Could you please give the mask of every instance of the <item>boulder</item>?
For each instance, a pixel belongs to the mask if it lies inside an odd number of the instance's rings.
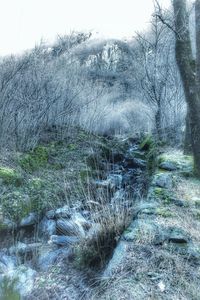
[[[0,273],[6,273],[7,271],[15,268],[17,264],[17,260],[15,256],[11,256],[6,254],[2,251],[0,253]]]
[[[172,176],[170,174],[166,173],[159,173],[161,174],[156,174],[154,178],[153,184],[157,186],[158,187],[162,188],[171,189],[173,185]]]
[[[50,267],[54,265],[57,260],[62,258],[64,256],[65,258],[72,252],[67,249],[63,248],[59,248],[58,250],[57,246],[52,247],[51,245],[42,246],[38,254],[38,259],[37,264],[38,268],[42,271],[47,271]]]
[[[80,230],[83,236],[84,234],[84,230],[89,230],[92,225],[92,223],[85,219],[85,217],[80,213],[77,212],[73,214],[71,218],[71,222],[73,222],[78,225],[79,229],[79,232]]]
[[[102,275],[102,279],[108,279],[112,277],[116,274],[118,268],[122,265],[124,260],[126,257],[129,246],[129,243],[125,241],[120,241],[114,251],[113,255],[105,269]]]
[[[176,206],[181,207],[188,207],[190,203],[189,202],[189,201],[179,199],[175,198],[171,197],[173,198],[170,198],[170,202]]]
[[[140,219],[133,221],[129,227],[127,228],[123,234],[121,239],[127,241],[127,242],[131,242],[143,240],[143,243],[147,243],[147,244],[151,243],[156,244],[161,244],[165,239],[165,232],[162,227],[157,224],[154,220],[144,218],[146,219]]]
[[[186,233],[180,228],[175,227],[171,227],[168,229],[168,233],[166,238],[168,241],[169,242],[182,244],[183,243],[188,243],[190,240],[187,233]]]
[[[11,231],[17,229],[17,224],[11,220],[7,218],[4,218],[2,222],[0,224],[0,231],[5,231],[3,230],[7,231]]]
[[[56,221],[52,220],[54,219],[49,219],[45,217],[44,217],[40,223],[39,226],[39,234],[40,234],[48,238],[52,235],[56,234]]]
[[[55,244],[61,246],[71,246],[79,242],[79,238],[75,236],[57,235],[52,235],[50,238],[49,244],[50,243]]]
[[[37,272],[29,267],[22,265],[20,265],[20,266],[14,269],[9,271],[6,275],[7,280],[14,284],[14,290],[18,291],[21,296],[20,300],[21,299],[25,299],[23,298],[28,295],[33,290],[34,286],[34,281],[37,274]]]
[[[135,208],[136,214],[144,214],[142,213],[149,214],[153,214],[155,211],[159,206],[159,204],[155,201],[153,202],[142,202],[138,204]]]
[[[171,161],[165,161],[161,163],[160,163],[159,167],[164,170],[170,171],[174,171],[178,169],[178,167],[176,163]]]
[[[57,230],[57,231],[63,235],[73,236],[77,236],[84,235],[84,231],[81,224],[78,224],[70,220],[70,221],[62,219],[58,219],[56,224]]]
[[[60,208],[56,209],[55,213],[55,217],[58,218],[70,218],[71,216],[71,212],[72,214],[70,207],[66,205]]]
[[[37,214],[32,212],[33,213],[29,213],[29,215],[23,218],[20,223],[20,227],[25,227],[34,225],[38,223],[38,216]]]
[[[54,219],[55,217],[55,210],[50,210],[45,213],[46,218],[50,219]]]
[[[106,180],[96,180],[93,182],[96,187],[102,188],[106,189],[111,190],[118,188],[121,188],[122,182],[122,175],[118,174],[110,174],[107,178]]]
[[[10,255],[18,255],[22,256],[33,253],[33,252],[38,250],[39,246],[40,248],[42,244],[40,243],[25,244],[25,243],[18,242],[15,246],[10,247],[9,250]]]

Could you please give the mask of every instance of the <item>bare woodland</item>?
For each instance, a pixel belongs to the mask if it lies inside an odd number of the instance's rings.
[[[47,45],[42,43],[33,49],[20,56],[5,57],[1,59],[0,83],[1,87],[1,114],[1,145],[7,144],[18,149],[30,149],[36,146],[43,131],[54,126],[60,127],[60,131],[65,131],[72,124],[83,127],[90,131],[104,133],[122,133],[126,132],[145,133],[153,133],[162,139],[172,144],[177,141],[181,145],[183,137],[186,109],[182,84],[175,60],[175,38],[174,33],[171,29],[161,22],[158,16],[153,16],[151,25],[147,33],[138,33],[134,39],[125,42],[116,40],[99,41],[91,39],[91,34],[79,33],[73,33],[69,36],[58,37],[54,45]]]

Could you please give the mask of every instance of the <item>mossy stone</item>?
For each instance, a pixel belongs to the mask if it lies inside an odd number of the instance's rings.
[[[0,178],[4,184],[13,184],[17,186],[20,186],[22,184],[23,180],[22,176],[15,170],[7,167],[0,167]]]

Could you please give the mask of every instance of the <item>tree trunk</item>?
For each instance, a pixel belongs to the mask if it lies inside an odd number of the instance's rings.
[[[196,80],[196,72],[194,62],[192,56],[192,51],[189,30],[189,19],[187,14],[186,5],[186,0],[174,0],[173,2],[175,18],[176,34],[176,58],[184,88],[185,96],[188,106],[189,115],[190,119],[191,132],[192,144],[192,149],[194,157],[194,171],[196,176],[200,177],[200,100],[197,87]]]
[[[195,20],[196,38],[196,73],[198,88],[198,94],[200,91],[200,0],[196,0],[195,5]]]
[[[159,107],[156,113],[155,117],[156,133],[158,141],[161,140],[162,140],[162,135],[161,122],[162,118],[161,115],[161,111],[160,107]]]
[[[192,144],[191,135],[190,120],[189,114],[187,111],[186,122],[185,131],[184,146],[184,153],[185,155],[189,155],[192,154]]]

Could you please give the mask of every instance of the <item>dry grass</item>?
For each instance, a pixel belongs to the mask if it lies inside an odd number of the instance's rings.
[[[101,285],[101,288],[98,287],[95,295],[92,299],[106,300],[117,299],[121,300],[130,299],[138,300],[145,299],[153,300],[157,299],[170,300],[195,300],[199,299],[200,291],[199,289],[200,269],[193,266],[187,261],[180,256],[172,253],[161,248],[153,247],[134,246],[129,251],[126,263],[123,264],[123,268],[118,272],[118,276],[113,280],[108,281]],[[163,290],[160,289],[163,284]]]
[[[176,193],[177,198],[189,201],[189,203],[195,200],[199,200],[200,203],[200,182],[198,179],[192,178],[188,178],[178,177],[177,180],[176,188],[174,192]]]

